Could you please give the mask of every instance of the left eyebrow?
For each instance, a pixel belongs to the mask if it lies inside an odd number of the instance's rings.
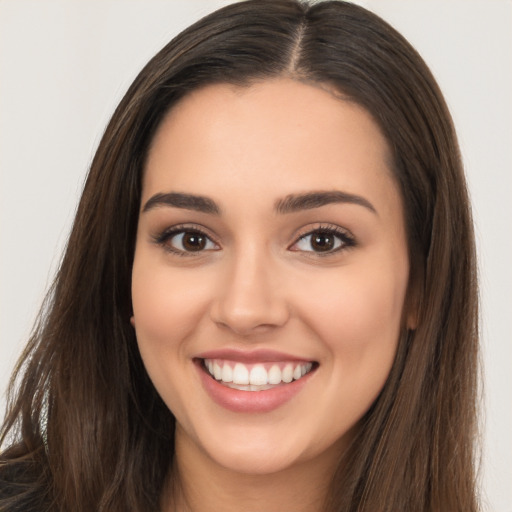
[[[216,203],[208,197],[190,194],[172,192],[167,193],[158,193],[152,196],[145,204],[142,211],[146,212],[152,209],[163,206],[173,207],[201,212],[209,214],[220,215],[220,209]]]
[[[318,208],[327,205],[335,203],[345,203],[358,205],[364,207],[377,215],[377,210],[368,200],[361,196],[341,191],[319,191],[300,194],[292,194],[275,202],[275,208],[276,212],[282,214],[293,213],[298,211]]]

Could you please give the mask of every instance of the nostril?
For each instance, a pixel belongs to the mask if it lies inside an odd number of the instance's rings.
[[[289,317],[288,309],[284,301],[280,303],[279,299],[259,300],[256,296],[243,302],[230,299],[218,299],[216,304],[211,308],[211,320],[223,329],[227,329],[241,336],[245,336],[250,334],[264,332],[284,325],[287,321]]]

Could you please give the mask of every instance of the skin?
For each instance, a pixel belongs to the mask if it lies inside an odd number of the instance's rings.
[[[363,416],[381,391],[393,363],[400,331],[414,319],[402,317],[409,273],[407,246],[401,200],[389,166],[389,147],[375,122],[363,108],[339,97],[326,88],[283,78],[259,82],[243,88],[221,83],[189,93],[167,116],[153,139],[143,179],[143,192],[134,263],[132,291],[135,328],[142,358],[156,388],[176,418],[176,454],[173,471],[174,501],[164,499],[164,509],[205,511],[216,510],[318,510],[325,496],[327,483]],[[192,358],[203,351],[222,348],[271,349],[318,363],[318,368],[297,395],[277,409],[263,413],[234,413],[215,403],[205,391]],[[335,190],[360,196],[370,204],[334,203],[287,213],[277,213],[274,204],[291,194]],[[143,211],[145,203],[157,193],[179,192],[209,197],[219,206],[220,215],[163,205]],[[162,241],[161,233],[170,227],[185,224],[185,229],[199,228],[208,236],[205,249],[184,254],[178,236]],[[322,253],[315,251],[308,233],[332,226],[353,239],[353,245]]]

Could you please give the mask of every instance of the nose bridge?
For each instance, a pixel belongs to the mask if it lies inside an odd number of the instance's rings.
[[[219,281],[219,288],[216,300],[212,309],[214,320],[239,334],[247,334],[265,327],[279,326],[283,325],[288,317],[288,309],[286,301],[279,283],[278,270],[275,259],[267,247],[254,241],[250,244],[236,249],[226,258],[224,271]]]

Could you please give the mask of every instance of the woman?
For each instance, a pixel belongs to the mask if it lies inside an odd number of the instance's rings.
[[[454,130],[439,89],[420,57],[400,35],[365,9],[339,1],[309,6],[292,1],[248,1],[221,9],[181,33],[143,69],[117,108],[95,155],[66,252],[45,313],[18,369],[22,381],[2,431],[2,440],[14,436],[2,455],[2,507],[8,510],[476,510],[473,456],[477,343],[477,313],[474,246],[468,201]]]

